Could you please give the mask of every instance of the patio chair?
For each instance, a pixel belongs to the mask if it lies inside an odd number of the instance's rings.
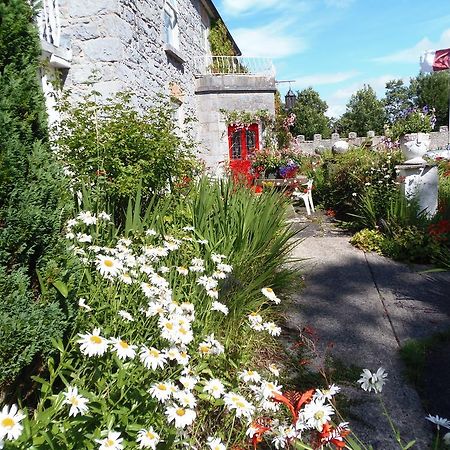
[[[315,210],[312,195],[313,180],[309,179],[307,183],[300,185],[306,188],[297,188],[293,191],[292,196],[303,201],[306,207],[307,215],[311,215],[311,210],[314,214]]]

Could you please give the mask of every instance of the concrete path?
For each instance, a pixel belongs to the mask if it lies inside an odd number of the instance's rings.
[[[432,428],[424,418],[426,414],[437,412],[423,410],[416,392],[404,382],[398,349],[408,339],[426,337],[450,327],[450,273],[430,274],[419,273],[405,264],[397,263],[373,253],[367,254],[353,247],[349,242],[350,236],[339,230],[320,215],[313,221],[307,219],[300,214],[292,219],[295,227],[307,226],[298,236],[305,239],[293,252],[293,258],[306,258],[300,265],[305,278],[305,289],[293,296],[293,301],[286,314],[287,328],[292,333],[306,325],[312,326],[317,332],[323,349],[332,342],[332,356],[345,363],[375,370],[381,366],[388,372],[388,381],[383,391],[382,396],[393,420],[400,431],[403,441],[418,440],[413,449],[427,450],[430,446]],[[343,387],[343,393],[350,401],[346,416],[353,430],[364,443],[372,445],[375,450],[399,449],[376,396],[351,386]],[[441,375],[450,379],[450,374]]]

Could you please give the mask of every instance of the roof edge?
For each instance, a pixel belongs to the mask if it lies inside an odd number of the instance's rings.
[[[206,9],[210,12],[211,16],[215,18],[216,19],[221,19],[224,24],[227,31],[227,36],[230,40],[236,52],[236,56],[242,56],[242,53],[230,32],[225,22],[214,4],[212,0],[200,0],[200,1]]]

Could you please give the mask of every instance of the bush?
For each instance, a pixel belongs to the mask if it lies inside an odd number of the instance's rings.
[[[58,128],[59,139],[57,141],[59,148],[59,154],[69,170],[74,173],[74,188],[80,190],[82,185],[93,186],[100,202],[99,209],[103,209],[110,201],[120,208],[125,209],[129,197],[136,194],[138,186],[142,186],[142,200],[145,206],[155,194],[175,189],[177,185],[193,177],[199,167],[199,163],[194,157],[194,141],[180,138],[181,133],[174,124],[173,109],[169,104],[160,99],[142,115],[131,105],[131,97],[130,93],[118,94],[103,104],[98,101],[98,94],[94,92],[87,96],[78,104],[74,106],[66,100],[61,103],[61,111],[63,118]]]
[[[68,301],[55,287],[67,294],[62,286],[68,281],[70,268],[66,267],[67,255],[60,234],[65,215],[70,208],[71,202],[64,194],[68,189],[61,170],[49,148],[44,100],[37,77],[40,48],[37,32],[33,24],[33,14],[28,2],[23,0],[0,1],[0,143],[1,147],[0,186],[0,322],[0,387],[11,380],[40,353],[47,353],[50,349],[50,332],[54,337],[62,336],[70,309]],[[30,380],[20,380],[25,384]]]

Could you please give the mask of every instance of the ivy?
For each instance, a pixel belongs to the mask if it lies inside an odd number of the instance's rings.
[[[274,117],[270,114],[268,110],[263,109],[252,112],[247,111],[233,110],[231,111],[223,109],[220,109],[220,111],[223,115],[225,119],[227,125],[243,126],[247,126],[260,121],[264,128],[273,127],[274,121]]]
[[[219,19],[212,21],[208,38],[210,44],[211,52],[213,56],[235,56],[236,52],[232,42],[229,37],[227,29],[223,22],[219,17]]]

